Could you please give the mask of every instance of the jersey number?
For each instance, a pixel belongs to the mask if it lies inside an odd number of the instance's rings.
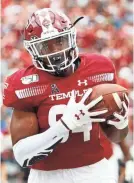
[[[61,114],[61,116],[66,109],[66,105],[64,104],[59,104],[61,105],[57,105],[50,108],[48,117],[49,125],[52,126],[57,122],[56,117],[56,116]],[[90,132],[92,129],[92,124],[87,124],[80,128],[78,128],[72,131],[72,133],[76,133],[83,132],[83,137],[84,141],[89,141],[90,139]],[[69,133],[64,136],[62,141],[60,142],[63,143],[67,141],[69,137]]]

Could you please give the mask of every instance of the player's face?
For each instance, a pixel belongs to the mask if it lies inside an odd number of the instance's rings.
[[[39,54],[39,55],[43,56],[43,62],[49,67],[50,64],[47,57],[44,55],[46,55],[53,54],[49,56],[49,59],[51,63],[52,64],[56,66],[56,65],[60,65],[64,60],[64,52],[61,50],[65,50],[69,48],[69,36],[67,35],[63,35],[65,36],[61,36],[53,39],[47,40],[43,40],[40,42],[35,44],[37,50]]]
[[[69,46],[69,44],[68,35],[64,35],[64,36],[59,37],[49,40],[45,41],[47,40],[44,40],[40,42],[35,44],[37,50],[39,54],[39,55],[43,56],[44,55],[53,54],[57,52],[59,52],[68,48]]]

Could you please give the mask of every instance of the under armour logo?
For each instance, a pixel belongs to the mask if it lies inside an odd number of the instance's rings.
[[[81,110],[80,109],[80,114],[77,115],[76,113],[75,116],[77,119],[77,120],[81,120],[80,119],[81,114],[83,116],[86,114]]]
[[[86,87],[88,85],[87,80],[82,80],[84,81],[78,80],[77,83],[78,81],[78,86],[81,86],[83,83]]]

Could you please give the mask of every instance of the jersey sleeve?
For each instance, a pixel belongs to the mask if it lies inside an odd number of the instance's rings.
[[[102,67],[105,67],[103,68],[107,70],[107,71],[112,73],[113,74],[113,78],[112,83],[115,84],[117,83],[117,77],[116,70],[114,64],[112,60],[106,57],[101,55],[101,57],[103,61],[104,62]]]
[[[18,98],[15,92],[19,87],[19,72],[17,72],[12,75],[8,77],[7,78],[4,84],[3,97],[3,103],[5,106],[14,108],[20,110],[28,111],[32,111],[32,109],[29,104],[25,101]]]
[[[94,70],[93,73],[93,75],[97,76],[95,75],[97,75],[100,80],[103,84],[103,79],[106,84],[106,80],[109,83],[115,83],[113,84],[117,83],[117,76],[115,67],[111,59],[108,58],[102,55],[98,54],[92,54],[92,56],[90,56],[90,60],[91,60],[90,62],[92,70]],[[90,69],[90,66],[89,67]]]

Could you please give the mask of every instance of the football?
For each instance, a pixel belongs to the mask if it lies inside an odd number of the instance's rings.
[[[108,112],[102,115],[100,116],[102,116],[107,119],[107,120],[112,118],[112,114],[115,112],[120,112],[122,107],[122,101],[125,101],[128,106],[127,100],[126,102],[125,99],[124,94],[128,95],[128,93],[127,89],[117,84],[101,84],[93,87],[93,91],[89,98],[89,100],[88,98],[85,102],[88,100],[92,101],[93,100],[102,95],[103,96],[103,100],[93,107],[90,111],[96,111],[108,108]],[[89,104],[89,101],[88,102]]]

